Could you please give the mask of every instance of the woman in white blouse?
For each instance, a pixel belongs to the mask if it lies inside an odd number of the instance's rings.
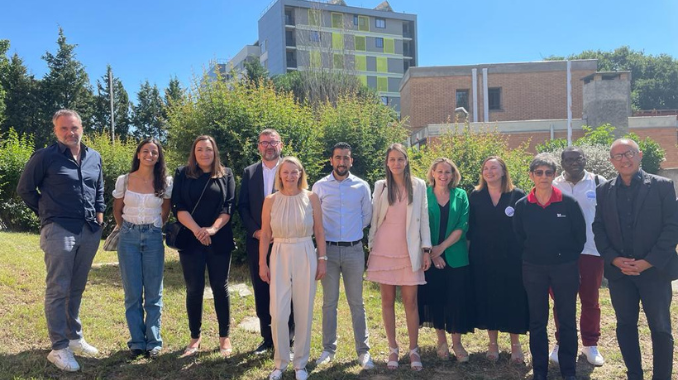
[[[125,297],[126,318],[131,337],[128,344],[133,359],[143,355],[153,358],[158,356],[162,348],[162,341],[160,333],[160,323],[162,304],[164,253],[162,226],[169,216],[172,187],[172,178],[167,176],[164,155],[160,144],[157,140],[150,138],[141,141],[135,152],[130,173],[118,177],[114,192],[114,215],[116,222],[116,229],[120,229],[120,236],[118,246],[118,257]]]

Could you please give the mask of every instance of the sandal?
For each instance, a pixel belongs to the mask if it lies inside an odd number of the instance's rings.
[[[452,349],[458,362],[463,363],[465,363],[469,361],[469,355],[465,349],[460,344],[459,346],[453,345]]]
[[[446,341],[443,342],[438,344],[436,351],[437,355],[440,359],[447,360],[449,357],[449,349],[448,345]]]
[[[415,348],[409,351],[411,369],[415,371],[420,371],[424,368],[421,362],[421,358],[419,352],[419,347],[415,347]],[[417,360],[413,360],[411,356],[416,355]]]
[[[220,338],[220,348],[219,346],[220,355],[224,358],[229,358],[231,355],[233,351],[232,347],[230,345],[230,339],[228,338]],[[227,340],[229,344],[229,347],[223,347],[222,344],[226,342]]]
[[[512,344],[511,362],[515,364],[525,364],[524,354],[523,353],[522,348],[520,343],[516,343],[518,344]]]
[[[200,349],[201,343],[200,339],[197,339],[197,345],[195,345],[196,342],[191,339],[191,343],[186,347],[183,353],[180,357],[180,358],[184,358],[192,356],[196,354]]]
[[[494,362],[498,361],[499,357],[499,352],[498,345],[499,344],[490,342],[488,346],[488,350],[486,354],[486,357],[489,361]]]
[[[389,360],[387,363],[387,368],[391,370],[393,370],[397,369],[399,365],[398,361],[399,355],[399,348],[397,347],[393,348],[389,347]],[[396,359],[394,360],[390,360],[392,355],[396,354]]]

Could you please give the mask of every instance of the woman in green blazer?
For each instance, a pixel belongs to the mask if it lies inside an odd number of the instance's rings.
[[[432,163],[427,176],[429,184],[427,191],[429,222],[431,234],[432,250],[431,256],[433,264],[430,270],[425,273],[426,285],[419,286],[419,312],[421,325],[435,328],[438,340],[437,353],[439,357],[445,359],[449,354],[446,332],[452,335],[452,349],[458,362],[467,362],[469,357],[461,342],[461,334],[473,332],[474,328],[473,311],[474,310],[466,239],[465,235],[468,228],[469,205],[466,193],[463,189],[457,187],[462,177],[454,163],[446,158],[438,158]]]

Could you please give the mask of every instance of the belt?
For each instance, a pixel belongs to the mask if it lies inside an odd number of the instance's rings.
[[[346,247],[351,247],[361,243],[363,241],[361,240],[355,240],[357,241],[349,242],[338,242],[326,241],[326,244],[331,246]]]

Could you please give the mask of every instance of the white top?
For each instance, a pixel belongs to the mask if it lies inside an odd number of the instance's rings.
[[[264,189],[264,197],[268,196],[273,192],[275,179],[275,174],[279,165],[281,160],[279,159],[274,167],[269,169],[262,160],[263,177]]]
[[[581,209],[585,219],[586,225],[586,232],[587,240],[581,253],[596,256],[601,256],[595,247],[594,236],[592,229],[592,224],[595,218],[596,200],[596,191],[595,174],[585,171],[584,178],[575,184],[568,182],[562,174],[553,181],[553,185],[559,189],[565,194],[569,195],[576,199]],[[599,183],[602,184],[606,182],[605,178],[598,175]]]
[[[363,238],[363,229],[368,226],[371,220],[372,210],[371,194],[369,184],[351,173],[342,181],[336,180],[333,172],[315,183],[312,188],[313,193],[317,194],[320,200],[323,213],[323,223],[326,241],[333,242],[353,242]]]
[[[135,192],[128,189],[123,193],[125,186],[125,175],[122,175],[117,178],[115,188],[112,193],[113,197],[117,199],[124,198],[123,215],[123,220],[136,225],[147,224],[152,224],[157,227],[162,227],[162,220],[161,213],[163,200],[171,198],[173,186],[173,180],[171,176],[166,177],[167,186],[163,198],[159,198],[154,194],[144,194]]]

